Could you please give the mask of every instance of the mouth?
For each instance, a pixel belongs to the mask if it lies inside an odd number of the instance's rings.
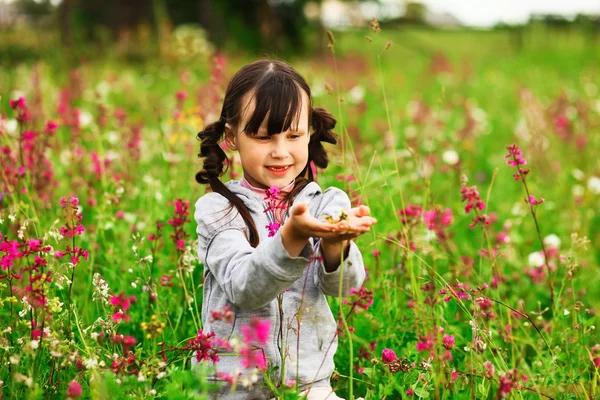
[[[292,165],[274,165],[272,166],[266,166],[267,169],[272,172],[277,173],[282,173],[286,172],[290,169]]]

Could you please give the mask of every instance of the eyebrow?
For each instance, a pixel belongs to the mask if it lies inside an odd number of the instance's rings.
[[[306,131],[304,130],[291,130],[293,129],[289,130],[288,134],[298,134],[302,135],[306,134]],[[267,129],[261,128],[260,128],[257,133],[258,134],[267,134]]]

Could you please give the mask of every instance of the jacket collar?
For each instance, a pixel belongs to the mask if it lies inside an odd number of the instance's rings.
[[[240,180],[231,180],[225,183],[225,186],[233,193],[242,199],[248,208],[261,213],[263,210],[264,199],[260,195],[253,191],[240,185]],[[308,183],[296,196],[293,201],[294,203],[305,200],[308,202],[316,195],[321,193],[321,187],[314,181]]]

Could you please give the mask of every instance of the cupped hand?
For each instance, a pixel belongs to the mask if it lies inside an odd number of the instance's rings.
[[[305,203],[299,203],[292,208],[291,214],[285,224],[290,224],[291,231],[295,237],[302,238],[319,237],[330,242],[353,239],[368,231],[372,225],[376,223],[376,219],[371,217],[369,207],[365,206],[361,206],[353,208],[346,212],[348,219],[334,223],[324,222],[320,221],[310,214],[308,207]]]
[[[351,208],[347,213],[348,218],[338,222],[334,225],[338,225],[340,230],[337,236],[329,238],[324,238],[325,242],[330,242],[348,240],[352,240],[369,231],[371,226],[378,222],[375,218],[371,217],[370,208],[364,205],[360,205],[362,206]]]

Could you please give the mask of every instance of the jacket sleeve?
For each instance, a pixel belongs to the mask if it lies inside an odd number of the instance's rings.
[[[231,303],[243,309],[252,310],[261,308],[268,304],[300,277],[314,255],[313,246],[308,242],[298,257],[291,257],[283,246],[280,231],[270,238],[264,240],[254,249],[246,239],[246,227],[244,221],[235,208],[230,213],[213,211],[220,208],[215,204],[221,202],[216,196],[223,197],[217,194],[203,196],[196,204],[195,219],[198,225],[198,254],[200,262],[211,272]],[[229,208],[225,202],[223,208]]]
[[[356,244],[350,240],[348,254],[339,267],[334,272],[327,272],[323,261],[319,261],[319,265],[315,277],[315,284],[322,290],[325,295],[334,296],[339,296],[339,290],[341,279],[343,279],[342,290],[342,296],[347,297],[350,293],[351,288],[360,288],[365,279],[366,273],[364,267],[362,255]],[[341,189],[334,187],[329,187],[321,196],[321,200],[314,216],[322,221],[324,215],[329,215],[335,217],[339,216],[340,210],[348,210],[352,207],[347,194]],[[320,255],[320,240],[316,246]]]

